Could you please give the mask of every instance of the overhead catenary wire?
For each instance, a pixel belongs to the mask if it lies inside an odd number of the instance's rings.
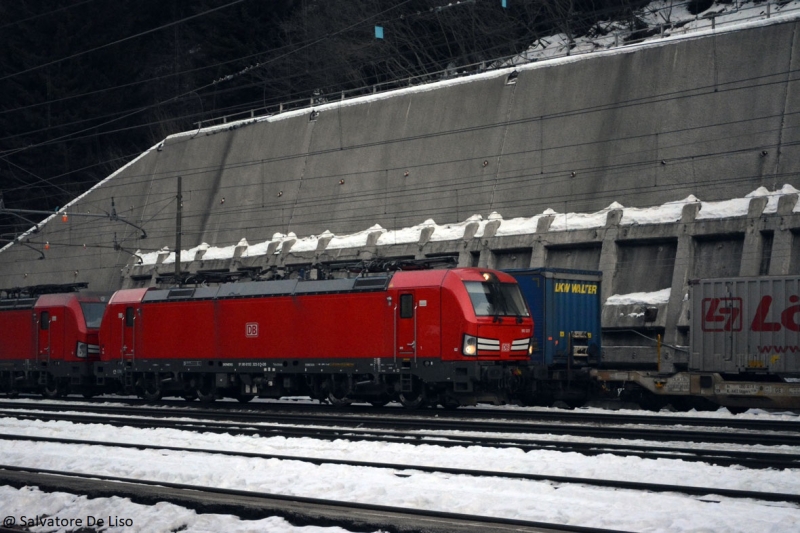
[[[538,121],[543,121],[555,118],[563,118],[592,112],[605,111],[612,109],[623,109],[630,106],[669,102],[679,98],[687,98],[703,96],[705,91],[717,93],[723,93],[728,90],[735,91],[767,87],[778,84],[791,83],[794,79],[787,79],[772,81],[746,86],[738,85],[747,82],[767,78],[780,77],[796,74],[799,70],[791,70],[784,72],[767,74],[751,78],[732,80],[726,83],[693,88],[659,95],[653,95],[625,101],[614,104],[595,106],[538,116],[526,117],[509,121],[473,126],[459,130],[447,130],[420,135],[414,138],[406,137],[393,140],[377,141],[371,144],[364,144],[341,148],[352,149],[383,145],[395,142],[401,142],[417,139],[427,139],[457,133],[464,133],[499,127],[504,127]],[[322,151],[286,155],[284,159],[295,157],[301,158],[311,155],[321,155]],[[692,128],[662,132],[663,134],[687,131]],[[278,159],[252,161],[252,163],[257,164]],[[192,139],[187,138],[181,142],[188,142]],[[183,173],[189,170],[184,169],[178,171]],[[759,117],[751,120],[763,120]]]
[[[87,132],[95,128],[100,128],[164,104],[169,103],[196,92],[213,86],[221,82],[233,79],[245,71],[241,70],[239,72],[229,75],[188,91],[156,103],[144,106],[118,117],[72,133],[59,136],[46,142],[42,142],[0,153],[0,160],[9,156],[23,151],[73,137]],[[324,36],[271,59],[262,64],[271,63],[322,42],[334,36],[350,30],[384,14],[400,7],[413,0],[405,0],[376,14],[367,17],[331,34]],[[225,6],[244,1],[245,0],[236,0]],[[0,81],[7,79],[0,76]],[[136,37],[132,36],[123,40]]]
[[[132,35],[82,51],[16,72],[2,76],[0,76],[1,81],[34,71],[85,55],[112,46],[156,32],[209,14],[232,6],[240,3],[246,0],[234,0],[224,5],[212,8],[200,13],[193,15]]]
[[[545,181],[552,178],[548,175],[538,176],[522,173],[517,169],[517,177],[513,179],[509,176],[502,177],[505,180],[503,185],[512,189],[516,186],[522,183],[526,183],[530,185],[535,184],[537,180]],[[448,186],[456,184],[440,183],[419,188],[409,196],[411,201],[415,197],[420,197],[433,193],[437,190],[447,190]],[[643,167],[652,166],[656,161],[647,161],[624,165],[623,167],[639,166]],[[713,154],[695,155],[692,159],[699,159],[702,157],[708,157],[730,155],[731,152],[724,152],[720,154]],[[388,191],[382,191],[378,193],[370,192],[361,193],[365,200],[369,200],[376,194],[383,195]],[[330,199],[324,196],[315,199],[310,205],[322,205]],[[631,193],[623,189],[614,192],[614,198],[618,199],[620,194]],[[355,202],[359,201],[358,194],[354,194],[351,200]],[[586,170],[581,170],[580,174],[582,179],[586,178]],[[747,148],[742,148],[741,151],[752,151],[756,147],[749,147]],[[609,166],[599,170],[610,171]],[[202,192],[202,189],[194,189],[198,192]],[[555,201],[562,199],[550,198]],[[337,220],[331,220],[333,224]],[[402,194],[409,194],[407,191]],[[466,176],[467,181],[470,176]]]
[[[52,142],[60,142],[64,140],[62,139],[64,138],[60,137],[56,139]],[[50,143],[38,143],[40,144],[34,145],[35,146],[43,146]],[[609,12],[616,12],[616,10],[612,8],[609,8]],[[602,13],[603,11],[604,10],[599,10],[592,13]],[[235,77],[235,75],[230,75],[226,77],[226,79],[229,78]],[[139,111],[132,112],[132,114],[135,114],[141,111],[142,110],[137,110]],[[394,20],[399,20],[403,18],[404,17],[399,17]],[[119,118],[125,118],[131,115],[127,115],[125,116]],[[382,12],[375,16],[379,16],[383,14]],[[249,69],[249,67],[248,67],[244,69],[245,71]],[[324,38],[328,38],[332,36],[327,36]],[[190,93],[193,92],[197,92],[195,91],[189,91]],[[342,31],[345,31],[349,28],[344,28],[346,29]],[[301,50],[304,47],[300,47]],[[172,74],[171,74],[167,76],[172,76]],[[114,133],[112,132],[106,132],[109,133]],[[395,7],[399,7],[400,6],[395,6]],[[181,95],[181,96],[185,96],[186,95]],[[314,44],[316,43],[312,43],[310,44]],[[254,56],[250,56],[248,57],[252,57]],[[269,63],[270,61],[266,62]],[[393,8],[391,9],[394,9],[394,6]],[[180,96],[179,97],[176,98],[180,98]],[[171,100],[170,100],[168,101],[173,101]],[[162,102],[160,103],[165,103],[163,102]],[[30,147],[31,146],[27,147],[30,148]],[[300,49],[296,50],[297,51]]]

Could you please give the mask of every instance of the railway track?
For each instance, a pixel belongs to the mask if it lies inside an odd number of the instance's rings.
[[[202,513],[235,515],[248,520],[278,516],[295,525],[339,526],[352,531],[368,530],[454,532],[567,531],[600,532],[605,530],[521,520],[496,520],[446,512],[409,510],[404,507],[438,508],[447,511],[479,512],[480,506],[418,505],[415,497],[375,498],[358,484],[361,477],[372,478],[376,490],[386,486],[392,495],[419,486],[449,487],[457,493],[463,485],[464,495],[492,487],[513,487],[508,494],[547,494],[572,502],[609,498],[651,502],[681,498],[692,508],[713,515],[711,508],[797,509],[800,504],[800,495],[792,484],[772,485],[754,481],[763,474],[739,472],[737,481],[729,480],[727,472],[708,470],[709,476],[658,475],[658,466],[649,465],[653,475],[624,476],[617,480],[620,470],[614,467],[579,469],[580,460],[549,474],[531,463],[514,468],[516,452],[476,459],[491,450],[426,451],[464,459],[433,461],[419,466],[419,453],[410,448],[373,448],[387,453],[363,455],[344,451],[356,448],[347,441],[334,444],[307,443],[299,447],[289,442],[181,435],[177,442],[164,432],[155,444],[144,441],[148,432],[73,427],[70,431],[82,434],[81,438],[61,438],[64,424],[49,430],[26,422],[6,421],[1,439],[18,443],[5,445],[9,467],[0,466],[0,483],[17,487],[36,485],[43,491],[87,494],[91,498],[121,496],[146,506],[162,500]],[[644,445],[617,439],[607,442],[567,442],[529,430],[496,434],[489,431],[419,430],[410,425],[393,430],[386,417],[377,417],[379,427],[373,427],[372,416],[359,416],[357,411],[326,415],[338,425],[307,423],[320,414],[275,413],[292,422],[262,422],[265,412],[248,410],[151,408],[116,411],[120,406],[90,406],[95,413],[74,413],[81,406],[40,404],[24,408],[5,409],[0,415],[27,420],[69,420],[75,423],[150,428],[168,428],[205,433],[292,437],[303,436],[321,440],[392,442],[450,447],[488,446],[529,450],[577,451],[586,455],[606,454],[669,458],[723,465],[736,464],[753,468],[799,468],[800,456],[791,450],[765,451],[738,450],[732,446],[701,450],[695,446]],[[629,521],[583,519],[575,523],[636,530]],[[557,514],[533,512],[517,514],[494,511],[496,515],[561,522]],[[68,469],[81,473],[39,469],[63,469],[62,456],[93,458]],[[289,480],[296,475],[312,480],[313,492],[297,491]],[[440,422],[488,425],[470,418],[444,417]],[[550,419],[543,424],[519,420],[500,424],[540,427],[554,425]],[[241,474],[243,483],[230,484],[228,472]],[[360,504],[324,499],[334,494],[336,498],[384,505]],[[604,431],[618,429],[609,424],[589,424]],[[15,435],[17,425],[36,435]],[[265,455],[262,443],[273,448],[275,453]],[[785,431],[783,437],[798,438],[797,432]],[[738,490],[700,486],[712,483]],[[238,491],[197,485],[229,486]],[[449,491],[443,490],[441,499],[448,502]],[[297,493],[318,498],[286,496]],[[108,436],[98,442],[97,431]],[[393,416],[407,419],[403,410]],[[205,464],[217,465],[206,473]],[[419,422],[421,417],[414,413],[410,418]],[[755,483],[741,482],[749,476]]]
[[[51,412],[35,412],[18,409],[0,411],[0,416],[31,420],[66,421],[82,424],[103,424],[119,427],[160,428],[209,433],[258,436],[304,437],[325,440],[340,440],[396,443],[420,445],[424,444],[451,447],[481,446],[499,448],[516,448],[524,451],[543,450],[556,450],[560,452],[576,452],[585,455],[613,454],[620,456],[634,456],[650,459],[680,459],[686,461],[699,461],[722,466],[738,465],[750,468],[771,468],[780,469],[800,467],[800,455],[794,453],[776,452],[699,449],[696,444],[685,447],[671,447],[618,442],[620,437],[615,433],[615,443],[567,441],[549,439],[473,436],[457,434],[428,433],[417,430],[403,432],[384,429],[367,429],[364,418],[355,420],[351,427],[301,427],[297,425],[279,424],[222,422],[200,418],[193,420],[175,420],[174,417],[189,418],[192,413],[170,411],[165,418],[153,417],[153,409],[144,410],[152,416],[142,417],[104,413],[96,414],[74,414],[61,412],[60,406],[52,406]],[[800,437],[790,435],[787,441],[796,447],[800,442]],[[703,433],[714,436],[717,443],[719,433]],[[296,416],[294,422],[298,424]]]
[[[343,408],[322,404],[280,402],[240,404],[235,402],[219,402],[207,404],[169,399],[154,403],[132,398],[103,397],[90,399],[76,398],[61,398],[60,403],[83,405],[101,404],[113,409],[108,403],[116,403],[133,407],[166,408],[207,413],[222,412],[230,414],[255,413],[266,415],[297,415],[342,416],[353,415],[372,418],[388,416],[415,419],[435,418],[450,420],[472,419],[479,420],[497,420],[538,422],[577,423],[605,425],[636,424],[672,426],[685,426],[734,429],[749,431],[771,431],[800,433],[800,415],[795,421],[743,418],[720,418],[638,414],[623,414],[612,412],[587,412],[580,410],[559,410],[468,408],[449,410],[436,409],[406,410],[396,407],[379,407],[356,405]],[[0,401],[0,409],[22,406],[32,408],[50,405],[34,398],[29,401]]]
[[[614,530],[473,515],[311,498],[128,478],[0,465],[0,482],[18,488],[34,485],[45,491],[56,491],[87,495],[91,498],[124,497],[141,504],[150,505],[165,501],[205,513],[232,514],[243,519],[256,519],[279,515],[292,523],[306,525],[337,526],[350,530],[378,529],[399,533],[412,533],[422,531],[434,533],[486,532],[491,533],[540,532],[610,533]]]
[[[113,442],[6,434],[0,433],[0,440],[53,443],[69,445],[96,446],[142,450],[147,449],[186,453],[197,453],[247,458],[270,459],[285,461],[299,461],[319,465],[339,465],[394,470],[398,476],[404,476],[403,472],[412,471],[489,478],[504,478],[558,484],[574,484],[607,488],[641,491],[679,493],[694,496],[716,495],[731,498],[742,498],[774,502],[786,502],[800,504],[800,494],[735,490],[710,487],[702,487],[671,484],[645,483],[603,479],[532,474],[502,471],[492,471],[434,466],[359,461],[290,455],[283,455],[172,446]]]
[[[417,430],[550,435],[588,437],[602,439],[648,440],[662,442],[685,442],[777,446],[800,446],[800,424],[792,422],[776,425],[782,431],[764,430],[761,426],[735,431],[704,431],[684,428],[692,426],[692,419],[684,419],[680,427],[665,427],[660,423],[655,427],[641,427],[648,425],[636,417],[616,418],[614,423],[582,422],[558,422],[478,420],[444,417],[409,417],[401,413],[379,416],[366,416],[359,414],[309,414],[232,410],[182,409],[151,407],[92,405],[79,407],[81,412],[107,416],[146,417],[156,419],[185,418],[226,423],[230,421],[262,425],[270,423],[358,429],[389,430]],[[32,416],[33,412],[63,413],[77,410],[68,404],[38,404],[23,407],[13,404],[0,404],[0,416]]]
[[[602,412],[578,410],[541,410],[528,408],[512,409],[470,408],[449,410],[443,409],[423,409],[411,411],[397,407],[376,407],[355,404],[345,408],[323,404],[295,403],[289,401],[257,402],[244,405],[237,402],[225,401],[210,403],[188,402],[184,400],[168,399],[155,403],[136,398],[103,397],[86,399],[65,397],[58,400],[59,404],[80,406],[73,409],[79,409],[87,405],[111,411],[119,406],[169,409],[206,413],[222,412],[227,416],[242,414],[268,416],[302,415],[337,416],[357,416],[369,418],[406,418],[413,420],[432,418],[443,420],[495,420],[607,425],[625,425],[636,424],[660,426],[683,426],[738,429],[746,431],[772,431],[800,433],[800,416],[795,420],[775,420],[766,415],[763,419],[743,418],[722,418],[653,414],[622,414],[611,411]],[[53,400],[43,400],[37,396],[22,400],[0,401],[0,409],[35,406],[44,410]]]

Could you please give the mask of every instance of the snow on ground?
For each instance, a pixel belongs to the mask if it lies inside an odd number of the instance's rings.
[[[788,532],[800,529],[800,509],[796,505],[725,498],[717,496],[691,497],[678,494],[659,494],[497,478],[482,478],[404,470],[401,478],[396,470],[312,464],[292,460],[258,459],[148,449],[140,450],[2,440],[0,448],[5,464],[248,490],[494,516],[632,531],[677,531]],[[329,458],[595,478],[800,494],[798,470],[768,471],[685,462],[675,458],[654,460],[606,455],[592,457],[550,450],[530,451],[484,447],[445,448],[434,444],[415,446],[410,444],[353,442],[343,439],[331,442],[307,438],[261,437],[202,434],[164,429],[118,428],[101,424],[79,425],[66,422],[46,422],[0,418],[0,432],[29,435],[137,443]],[[244,522],[232,517],[198,516],[193,512],[163,503],[153,508],[134,505],[125,500],[93,500],[61,494],[47,495],[28,489],[19,491],[0,487],[0,508],[11,516],[49,512],[72,517],[96,513],[133,517],[135,526],[108,531],[172,531],[184,524],[187,531],[324,531],[294,528],[275,518],[275,522]],[[724,410],[717,414],[704,413],[700,416],[728,416]],[[797,453],[797,449],[781,447],[781,451]],[[761,412],[749,416],[771,416]],[[36,531],[64,531],[40,528]]]
[[[152,532],[258,532],[281,533],[346,533],[346,530],[336,527],[295,527],[277,516],[255,521],[246,521],[230,515],[198,514],[194,511],[164,502],[151,506],[136,504],[125,498],[92,498],[65,493],[45,493],[29,486],[18,491],[8,486],[0,486],[0,498],[3,517],[14,516],[19,526],[36,517],[46,515],[51,518],[84,520],[81,526],[96,525],[100,519],[107,525],[110,519],[118,522],[129,519],[133,521],[133,527],[101,527],[99,531]],[[31,527],[31,531],[73,531],[79,528]]]

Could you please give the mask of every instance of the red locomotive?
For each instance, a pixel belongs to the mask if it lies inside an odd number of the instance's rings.
[[[274,398],[303,395],[341,405],[356,400],[381,405],[396,399],[409,409],[430,402],[451,407],[485,401],[505,401],[518,383],[520,368],[528,362],[532,320],[515,280],[505,273],[483,269],[402,271],[391,274],[320,281],[288,280],[227,283],[212,287],[119,290],[106,307],[100,335],[100,361],[94,368],[98,385],[136,393],[153,400],[169,394],[210,401],[219,397],[234,397],[244,402],[258,396]]]
[[[99,358],[98,334],[105,305],[102,297],[71,292],[53,294],[48,291],[73,291],[84,288],[87,284],[74,284],[69,286],[40,286],[7,290],[6,297],[0,299],[0,331],[2,335],[0,342],[0,390],[13,395],[20,392],[40,392],[47,397],[57,397],[65,395],[68,391],[81,392],[88,396],[94,392],[92,369],[92,363]]]

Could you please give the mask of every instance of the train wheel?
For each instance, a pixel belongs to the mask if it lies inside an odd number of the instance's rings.
[[[460,407],[460,402],[455,398],[447,397],[441,402],[442,408],[449,410],[454,410]]]
[[[375,401],[371,401],[369,402],[372,406],[377,407],[383,407],[387,405],[390,401],[391,400],[377,400]]]
[[[327,399],[330,404],[335,407],[340,408],[349,406],[352,402],[347,396],[349,391],[347,384],[346,377],[337,378],[335,375],[328,378],[324,385],[324,390],[328,390]]]
[[[197,400],[197,393],[193,391],[182,394],[182,396],[187,402],[191,402]]]
[[[341,408],[349,406],[353,402],[345,396],[343,397],[338,397],[334,392],[330,392],[328,396],[328,400],[333,407]]]
[[[424,382],[416,377],[412,377],[410,391],[403,391],[399,393],[398,398],[399,401],[405,408],[413,410],[421,407],[427,405],[428,401]]]
[[[249,402],[253,400],[255,396],[251,395],[246,395],[240,394],[236,396],[237,401],[244,404]]]
[[[145,401],[150,402],[157,402],[161,400],[163,396],[163,392],[158,384],[150,382],[146,382],[143,387],[141,392],[141,396]]]
[[[65,385],[59,380],[52,375],[48,374],[46,383],[43,387],[42,394],[45,398],[54,399],[66,396],[67,392]]]
[[[418,409],[426,403],[425,396],[423,392],[416,394],[412,392],[410,393],[400,393],[399,398],[400,403],[407,409],[412,409],[410,410]]]
[[[201,377],[196,391],[197,398],[203,403],[211,403],[215,401],[217,397],[216,390],[213,382],[213,378],[207,377]]]
[[[139,378],[136,385],[138,395],[146,401],[149,402],[157,402],[161,400],[163,396],[163,392],[160,385],[158,374],[155,373],[150,376],[146,374]]]

